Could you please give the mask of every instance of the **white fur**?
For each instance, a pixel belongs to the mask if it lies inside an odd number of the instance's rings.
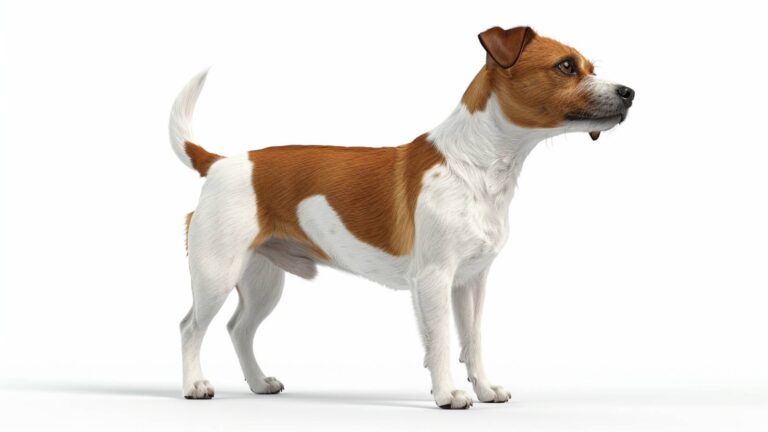
[[[255,332],[260,323],[268,316],[277,304],[282,294],[285,272],[274,265],[266,258],[257,253],[249,253],[249,261],[244,272],[237,285],[239,296],[239,303],[236,311],[227,326],[245,378],[252,392],[259,394],[268,394],[277,393],[283,390],[283,384],[275,378],[265,376],[254,357],[253,344]]]
[[[417,205],[417,238],[414,253],[414,276],[412,288],[415,306],[426,349],[425,363],[432,373],[433,394],[438,405],[449,404],[453,407],[457,402],[450,374],[449,353],[448,305],[451,300],[462,347],[461,359],[465,362],[469,378],[480,401],[507,401],[510,394],[500,386],[491,385],[485,375],[480,352],[480,325],[485,277],[492,262],[505,243],[508,235],[508,210],[524,160],[538,142],[562,131],[558,129],[525,129],[510,123],[502,113],[496,97],[492,95],[485,110],[470,114],[462,104],[440,125],[429,134],[429,138],[446,157],[446,166],[433,168],[442,171],[440,176],[432,177],[432,169],[425,174],[423,189]]]
[[[195,398],[211,397],[214,389],[204,379],[200,365],[199,354],[201,343],[207,327],[245,271],[251,252],[249,248],[258,231],[256,219],[256,198],[252,183],[252,164],[246,155],[223,159],[211,166],[201,193],[199,204],[190,222],[188,238],[188,251],[194,304],[181,324],[183,363],[183,392],[186,397]]]
[[[330,258],[330,265],[396,289],[411,290],[415,313],[425,348],[424,364],[431,373],[433,398],[438,405],[466,409],[473,401],[452,384],[449,355],[449,315],[452,307],[462,347],[460,357],[480,401],[503,402],[511,397],[503,387],[491,384],[483,368],[480,331],[486,276],[493,261],[507,240],[509,207],[523,163],[536,144],[545,138],[585,127],[582,123],[565,123],[558,128],[544,129],[521,128],[511,123],[501,111],[496,96],[491,96],[484,111],[471,113],[462,105],[429,134],[429,139],[444,156],[447,163],[434,166],[424,173],[415,212],[415,238],[410,255],[395,257],[358,239],[346,228],[338,214],[323,195],[308,197],[299,204],[297,214],[301,228]],[[222,159],[211,167],[189,231],[189,253],[194,299],[193,308],[182,323],[184,366],[184,394],[189,397],[207,397],[214,392],[200,370],[199,349],[205,329],[235,283],[241,292],[240,307],[228,326],[243,370],[252,391],[259,393],[276,393],[283,387],[275,378],[266,378],[253,357],[252,342],[255,329],[274,307],[282,293],[283,271],[259,254],[248,249],[258,230],[256,219],[256,197],[251,183],[252,165],[246,157]],[[174,106],[171,124],[175,144],[189,135],[187,123],[204,74],[189,84]]]
[[[580,85],[581,91],[589,94],[593,102],[593,114],[597,115],[615,113],[622,110],[626,116],[626,111],[621,100],[616,93],[617,84],[613,82],[600,79],[592,75],[582,78]],[[604,131],[612,128],[619,123],[619,119],[615,117],[602,120],[589,120],[569,121],[565,126],[568,132],[579,131],[583,132],[598,131]]]
[[[409,289],[405,273],[408,261],[408,257],[398,257],[392,256],[379,249],[357,239],[345,226],[336,212],[322,195],[315,195],[304,200],[299,204],[297,212],[300,226],[310,239],[322,249],[329,257],[333,266],[339,269],[363,276],[371,280],[394,289]]]
[[[185,142],[192,142],[191,122],[195,105],[207,77],[208,69],[192,78],[179,94],[173,104],[169,121],[169,125],[170,139],[173,151],[182,162],[190,168],[193,168],[192,162],[185,150]]]

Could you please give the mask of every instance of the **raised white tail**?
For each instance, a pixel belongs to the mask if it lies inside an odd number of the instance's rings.
[[[192,142],[191,122],[195,105],[206,79],[208,70],[206,69],[191,79],[188,84],[184,87],[175,100],[170,114],[169,125],[170,140],[173,150],[179,159],[187,166],[198,171],[202,176],[206,175],[208,169],[212,163],[221,158],[221,156],[208,152]]]

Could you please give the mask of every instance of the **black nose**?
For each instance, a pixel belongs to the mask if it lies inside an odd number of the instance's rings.
[[[635,94],[634,90],[628,87],[624,86],[618,86],[616,90],[617,94],[622,98],[622,100],[626,107],[630,107],[634,98]]]

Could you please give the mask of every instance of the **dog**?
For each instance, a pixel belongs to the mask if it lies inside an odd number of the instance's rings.
[[[383,148],[294,145],[271,147],[228,158],[205,150],[192,139],[190,125],[194,107],[208,72],[195,76],[176,98],[170,118],[170,141],[178,158],[206,178],[196,210],[187,217],[187,247],[194,304],[180,324],[183,361],[183,396],[189,399],[211,399],[215,390],[201,371],[200,350],[205,331],[233,288],[239,293],[239,304],[227,327],[250,391],[259,394],[277,394],[285,388],[280,381],[263,373],[253,353],[254,332],[280,300],[286,272],[308,279],[314,278],[318,264],[344,270],[397,290],[410,290],[425,350],[424,365],[430,371],[433,398],[439,408],[466,409],[473,405],[473,399],[452,384],[449,357],[449,315],[452,308],[461,345],[460,362],[464,363],[475,394],[480,402],[507,402],[511,396],[505,388],[488,380],[482,362],[480,325],[488,269],[508,238],[508,210],[523,162],[539,141],[568,132],[587,132],[595,141],[602,132],[624,122],[635,95],[631,88],[596,78],[592,64],[573,48],[538,34],[529,27],[503,29],[495,26],[478,35],[487,59],[464,93],[456,109],[439,126],[404,145]]]

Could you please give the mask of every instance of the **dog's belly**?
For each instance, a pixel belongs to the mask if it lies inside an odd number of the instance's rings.
[[[316,195],[305,199],[299,204],[297,212],[300,227],[312,241],[326,253],[330,260],[327,264],[333,267],[359,275],[393,289],[409,289],[406,275],[410,260],[409,256],[393,256],[356,238],[346,227],[335,210],[330,205],[325,197],[321,195]]]

